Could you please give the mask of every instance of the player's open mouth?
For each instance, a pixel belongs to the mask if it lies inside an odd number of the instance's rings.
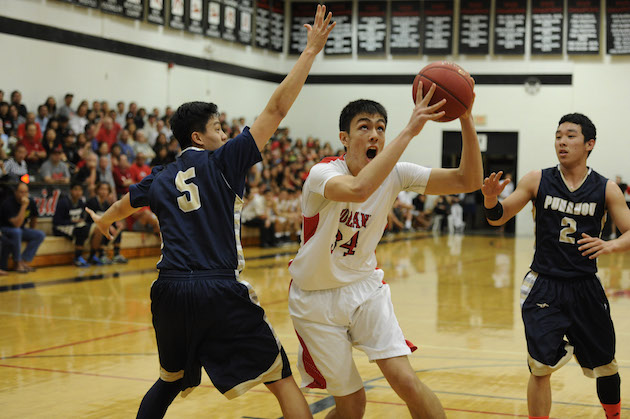
[[[378,151],[376,147],[371,147],[367,150],[366,155],[368,159],[372,159],[376,156]]]

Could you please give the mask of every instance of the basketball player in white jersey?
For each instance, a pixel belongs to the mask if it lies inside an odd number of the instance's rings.
[[[385,147],[387,115],[381,104],[367,100],[358,100],[347,105],[340,115],[340,139],[347,151],[343,157],[325,159],[312,168],[303,188],[302,211],[304,219],[302,245],[289,269],[293,279],[289,296],[289,309],[300,343],[299,366],[302,377],[302,387],[325,388],[335,397],[336,406],[326,418],[361,418],[365,412],[366,398],[362,380],[352,359],[352,347],[365,351],[371,362],[376,362],[393,389],[405,402],[414,418],[443,418],[444,412],[439,400],[417,377],[407,357],[411,351],[394,314],[389,287],[383,281],[384,272],[377,268],[375,250],[387,223],[387,215],[398,193],[403,190],[440,195],[471,192],[480,188],[483,176],[482,161],[476,133],[470,110],[460,117],[463,141],[460,167],[453,169],[430,169],[411,163],[397,162],[411,140],[418,135],[427,121],[440,119],[445,114],[440,110],[445,101],[428,106],[435,89],[434,84],[423,99],[422,86],[418,87],[417,101],[409,123],[389,145]]]

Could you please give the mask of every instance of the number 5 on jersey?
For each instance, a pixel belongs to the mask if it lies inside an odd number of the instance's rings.
[[[198,210],[201,206],[199,191],[198,187],[193,183],[186,183],[186,181],[195,177],[196,175],[194,166],[185,171],[179,171],[175,179],[175,185],[179,191],[184,194],[177,198],[177,202],[180,209],[184,212],[189,212]]]

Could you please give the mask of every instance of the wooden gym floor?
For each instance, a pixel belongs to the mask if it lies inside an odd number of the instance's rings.
[[[131,260],[128,265],[84,268],[64,267],[39,268],[35,273],[0,277],[0,418],[133,418],[144,394],[157,378],[159,368],[150,313],[149,288],[156,275],[156,257]],[[528,377],[525,345],[519,307],[519,287],[531,261],[533,238],[507,238],[496,236],[429,236],[420,233],[385,237],[376,254],[391,287],[396,314],[406,335],[420,348],[410,358],[420,378],[438,394],[450,418],[482,418],[527,417],[526,388]],[[285,346],[296,375],[297,341],[287,312],[288,260],[295,254],[296,246],[273,249],[246,248],[247,265],[242,277],[254,286],[273,326]],[[281,415],[274,398],[263,385],[232,401],[222,398],[205,375],[201,385],[185,399],[177,398],[166,415],[171,418],[277,418]],[[616,255],[600,259],[600,274],[610,300],[617,333],[617,357],[622,377],[622,403],[630,400],[630,375],[626,375],[630,364],[630,256]],[[553,405],[552,418],[600,418],[604,415],[596,397],[594,380],[584,377],[574,360],[552,376]],[[409,418],[405,406],[388,385],[376,365],[369,363],[363,353],[355,350],[355,359],[367,388],[367,418]],[[305,395],[316,418],[323,418],[332,406],[332,398],[321,390]],[[627,415],[630,404],[622,408]]]

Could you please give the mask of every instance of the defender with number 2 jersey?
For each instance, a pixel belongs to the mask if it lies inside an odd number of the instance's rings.
[[[364,279],[372,274],[376,268],[377,263],[374,251],[382,236],[387,223],[387,216],[399,192],[405,190],[423,194],[432,169],[409,163],[399,162],[380,186],[365,202],[341,202],[329,200],[324,197],[326,183],[335,176],[351,174],[343,156],[339,158],[327,158],[312,168],[304,185],[302,194],[303,230],[302,244],[289,269],[294,282],[303,290],[321,290],[341,287]]]
[[[584,232],[593,237],[599,237],[606,219],[605,196],[607,179],[590,168],[583,182],[574,191],[569,188],[559,167],[543,169],[534,209],[534,215],[536,227],[536,249],[531,269],[536,272],[560,278],[571,278],[597,273],[596,259],[585,258],[579,250],[577,242]]]

